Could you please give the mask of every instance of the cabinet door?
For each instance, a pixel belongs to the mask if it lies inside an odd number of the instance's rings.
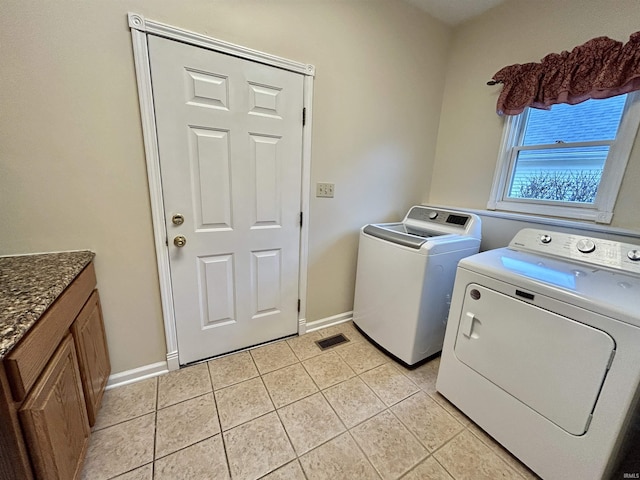
[[[86,400],[89,423],[93,427],[98,412],[110,372],[110,364],[98,291],[94,290],[92,294],[82,309],[72,327],[72,331],[76,347],[84,392]]]
[[[60,345],[20,410],[20,416],[36,475],[38,479],[46,480],[50,479],[67,480],[79,478],[83,461],[89,441],[90,431],[75,350],[71,335],[67,335]]]

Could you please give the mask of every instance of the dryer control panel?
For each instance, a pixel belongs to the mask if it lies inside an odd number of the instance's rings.
[[[640,245],[631,244],[576,234],[527,228],[519,231],[509,244],[509,248],[514,250],[531,252],[553,257],[577,261],[603,267],[636,274],[640,274]]]

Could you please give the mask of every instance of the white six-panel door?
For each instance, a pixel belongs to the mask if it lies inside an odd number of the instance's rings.
[[[180,364],[184,364],[296,333],[298,324],[297,306],[299,265],[302,138],[303,75],[150,35],[148,40],[172,285]],[[174,239],[181,236],[187,240],[183,247],[175,246]],[[183,223],[172,221],[177,214],[183,217]]]

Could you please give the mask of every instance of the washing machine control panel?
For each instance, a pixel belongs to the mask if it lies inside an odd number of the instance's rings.
[[[640,245],[631,244],[576,234],[526,228],[518,232],[509,245],[512,250],[526,251],[564,259],[573,260],[631,273],[640,274]]]
[[[450,234],[457,234],[481,239],[481,220],[477,215],[469,213],[422,205],[412,206],[401,223],[413,231],[420,231],[428,233],[430,236]]]
[[[408,219],[429,223],[446,224],[463,231],[467,223],[471,221],[472,215],[459,212],[452,212],[419,206],[416,206],[411,209],[407,215]]]

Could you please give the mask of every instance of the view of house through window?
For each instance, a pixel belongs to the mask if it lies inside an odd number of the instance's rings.
[[[511,200],[523,199],[591,204],[595,201],[609,151],[615,139],[620,125],[627,95],[620,95],[609,99],[589,100],[577,105],[556,104],[549,111],[529,108],[525,111],[518,144],[513,148],[509,183],[504,196]]]

